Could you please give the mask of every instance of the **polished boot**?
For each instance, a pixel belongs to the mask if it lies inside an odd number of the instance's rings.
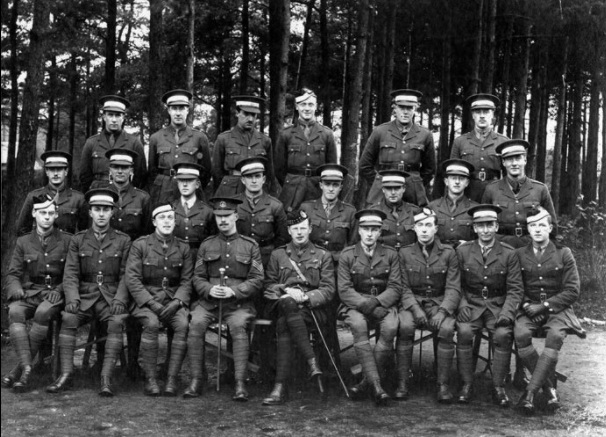
[[[322,395],[325,392],[323,378],[322,379],[323,374],[318,365],[316,358],[312,358],[308,360],[309,374],[310,379],[315,379],[319,391]]]
[[[473,377],[474,372],[473,363],[473,348],[471,344],[459,344],[456,349],[457,353],[457,361],[459,374],[463,384],[457,398],[457,402],[465,404],[469,403],[471,400]]]
[[[520,390],[525,390],[530,380],[528,378],[524,369],[525,368],[532,374],[534,371],[539,358],[538,353],[532,344],[530,346],[522,347],[518,347],[518,356],[516,359],[516,371],[515,371],[512,383],[514,387]]]
[[[192,378],[189,386],[185,389],[183,394],[183,398],[194,398],[199,397],[202,393],[204,383],[201,378]]]
[[[247,402],[249,399],[248,391],[247,391],[244,380],[236,380],[235,387],[235,393],[232,399],[235,401],[242,402]]]
[[[98,394],[103,397],[111,397],[114,395],[111,384],[111,378],[113,374],[117,360],[121,352],[123,343],[122,340],[122,332],[109,332],[108,335],[105,346],[105,354],[101,374],[101,382]]]
[[[280,383],[276,382],[269,396],[262,401],[262,405],[271,406],[283,404],[285,400],[286,394],[286,387],[284,383]]]
[[[174,375],[168,375],[167,378],[164,391],[164,396],[173,397],[177,395],[178,387],[178,377]]]
[[[99,390],[98,394],[103,397],[113,397],[114,395],[113,390],[112,392],[111,378],[107,376],[101,376],[100,390]]]
[[[32,369],[30,365],[25,365],[22,369],[20,379],[13,384],[13,389],[15,393],[22,393],[26,391],[29,387],[29,378],[31,374]]]
[[[68,389],[71,385],[71,373],[62,373],[52,384],[46,387],[46,392],[55,394]]]
[[[453,398],[453,396],[451,392],[448,384],[446,384],[438,383],[437,390],[437,401],[440,403],[448,404],[452,402]]]
[[[543,387],[543,392],[547,399],[547,409],[553,412],[554,411],[561,407],[560,400],[556,388],[549,384],[544,386]]]
[[[379,379],[378,379],[370,383],[371,390],[376,406],[382,406],[386,405],[390,398],[388,394],[384,391],[382,387]]]
[[[170,359],[167,374],[167,379],[164,391],[165,396],[173,397],[177,395],[178,388],[179,384],[178,375],[187,350],[187,344],[185,334],[175,333],[172,342]]]
[[[204,355],[204,337],[196,334],[198,333],[191,331],[187,341],[190,366],[191,376],[192,378],[189,386],[185,390],[183,394],[183,398],[195,398],[201,396],[204,384],[203,377]]]
[[[161,391],[157,381],[157,370],[158,340],[158,336],[157,332],[150,332],[148,328],[144,328],[142,333],[141,340],[140,350],[141,364],[144,370],[145,375],[144,394],[147,396],[159,396]]]
[[[353,386],[352,386],[348,389],[350,396],[352,400],[360,400],[364,398],[366,394],[368,386],[368,383],[365,377],[359,382],[359,383]]]
[[[150,396],[154,397],[159,396],[161,391],[155,375],[151,376],[147,376],[145,381],[144,388],[144,393],[146,396]]]
[[[413,345],[412,341],[399,341],[396,348],[397,362],[397,372],[398,384],[394,395],[394,399],[399,400],[407,400],[409,396],[409,390],[408,386],[413,353]]]
[[[2,377],[0,381],[1,382],[1,386],[7,388],[12,388],[12,387],[16,381],[20,378],[21,371],[21,367],[18,363],[14,368],[10,370],[7,374]]]
[[[458,403],[467,404],[471,401],[473,388],[472,384],[465,383],[461,388],[457,398]]]
[[[450,372],[452,361],[454,354],[454,348],[452,344],[445,345],[440,341],[437,351],[437,382],[438,386],[437,395],[437,401],[441,403],[452,403],[453,397],[448,384],[450,377]]]
[[[517,407],[519,409],[527,415],[533,415],[535,412],[534,399],[535,393],[530,391],[525,391],[521,397],[518,402]]]
[[[493,396],[493,401],[498,405],[501,407],[506,408],[510,406],[510,401],[506,392],[505,388],[501,386],[496,386],[494,387]]]

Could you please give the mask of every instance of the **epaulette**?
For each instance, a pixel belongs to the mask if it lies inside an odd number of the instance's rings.
[[[270,199],[280,203],[281,204],[283,203],[277,198],[269,194],[267,194],[268,198],[270,198]]]
[[[180,243],[187,244],[189,247],[189,243],[185,240],[179,237],[175,236],[175,239]]]
[[[76,233],[75,235],[80,235],[85,234],[88,230],[87,228],[86,230],[82,230]]]
[[[83,197],[84,195],[81,191],[73,189],[74,188],[69,188],[70,191],[77,194],[81,194]]]
[[[530,182],[535,184],[537,185],[544,186],[546,185],[542,182],[534,179],[529,178]]]
[[[126,236],[130,238],[130,236],[122,231],[114,228],[111,228],[117,233],[115,234]]]
[[[501,182],[502,179],[497,179],[495,180],[494,180],[488,183],[487,186],[489,186],[497,184],[500,182]]]
[[[459,248],[465,246],[467,246],[473,244],[475,240],[469,240],[467,241],[466,241],[462,243],[457,247]],[[501,244],[503,244],[502,242]]]
[[[353,208],[355,210],[356,208],[351,204],[343,201],[341,202],[344,206]]]
[[[148,236],[149,235],[144,235],[146,236],[142,236],[136,239],[135,242],[142,241],[142,240],[146,240]]]
[[[255,240],[251,237],[240,234],[240,238],[241,236],[242,238],[255,244],[258,245],[257,241]]]
[[[217,237],[219,235],[217,234],[209,236],[207,238],[202,241],[202,243],[207,242],[205,241],[209,241]]]
[[[515,247],[514,247],[507,243],[502,241],[500,241],[501,246],[502,246],[509,249],[514,250],[515,250]]]
[[[382,243],[377,243],[379,244],[388,251],[392,251],[397,252],[397,251],[394,247],[387,245],[386,245]]]
[[[410,243],[406,245],[401,247],[402,248],[407,248],[415,245],[416,243],[417,242],[413,242],[411,243]]]

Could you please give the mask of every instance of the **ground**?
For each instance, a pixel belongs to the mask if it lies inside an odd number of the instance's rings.
[[[504,436],[519,437],[542,436],[606,436],[606,331],[594,327],[584,341],[572,335],[565,343],[558,368],[569,380],[558,386],[564,406],[554,414],[540,410],[535,417],[529,418],[521,415],[514,409],[500,409],[491,403],[489,373],[483,373],[484,365],[480,362],[477,367],[475,400],[469,405],[439,405],[434,400],[431,347],[426,342],[423,350],[422,364],[419,369],[419,347],[415,348],[412,398],[405,402],[391,402],[387,407],[377,408],[370,400],[353,402],[345,397],[336,379],[329,381],[328,397],[320,399],[313,387],[300,378],[298,383],[292,385],[288,402],[280,407],[263,407],[261,401],[271,388],[270,382],[249,383],[251,398],[246,405],[231,401],[231,385],[224,384],[218,394],[209,382],[201,399],[186,400],[182,398],[150,398],[142,395],[142,381],[132,381],[118,368],[116,380],[116,397],[103,399],[96,394],[98,379],[94,371],[79,370],[72,390],[56,395],[47,394],[43,387],[51,381],[47,373],[35,374],[33,391],[18,395],[3,387],[1,394],[1,430],[3,437],[48,436],[240,436],[451,436]],[[11,347],[2,345],[1,374],[5,373],[17,362]],[[343,367],[348,370],[355,362],[350,350],[343,357]],[[342,343],[351,342],[351,335],[342,328],[338,333]],[[508,386],[510,397],[516,401],[521,392]],[[185,388],[188,378],[186,361],[181,390]],[[537,340],[537,348],[542,348],[542,340]],[[352,375],[347,371],[346,378],[351,381]]]

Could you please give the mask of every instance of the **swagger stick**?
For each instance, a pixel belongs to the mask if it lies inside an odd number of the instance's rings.
[[[219,299],[218,329],[217,327],[218,339],[218,345],[217,368],[216,391],[220,391],[220,383],[221,361],[221,356],[222,350],[221,346],[222,336],[222,305],[223,299]],[[220,276],[220,286],[225,287],[225,268],[219,268]]]

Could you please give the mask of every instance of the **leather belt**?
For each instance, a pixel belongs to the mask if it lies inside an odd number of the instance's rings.
[[[163,277],[165,278],[152,278],[143,280],[143,285],[148,286],[155,286],[165,288],[178,286],[180,282],[180,279],[173,278],[169,278]]]
[[[287,174],[296,175],[302,175],[306,177],[310,177],[317,176],[315,173],[315,170],[311,169],[288,169]]]
[[[166,176],[174,177],[176,174],[175,170],[173,169],[163,169],[159,172],[162,174]]]
[[[44,285],[50,288],[61,283],[62,281],[62,277],[52,277],[48,275],[44,277],[40,276],[41,277],[31,277],[29,278],[30,282],[31,282],[36,285]]]
[[[389,170],[410,171],[420,171],[421,166],[417,164],[399,163],[397,164],[380,164],[379,166],[379,170]]]
[[[81,279],[82,282],[96,283],[99,285],[118,282],[118,278],[114,276],[111,275],[107,275],[99,274],[97,275],[84,275]]]
[[[520,227],[510,228],[501,228],[499,229],[498,234],[513,236],[520,237],[527,235],[528,235],[528,230],[524,227],[518,226]]]
[[[500,171],[492,169],[488,169],[484,170],[480,170],[472,172],[471,175],[472,179],[483,181],[489,181],[497,179],[501,178],[500,177]]]
[[[201,242],[190,242],[188,243],[190,248],[195,249],[199,248],[201,244]]]
[[[505,292],[501,290],[490,290],[486,287],[485,287],[481,290],[470,290],[471,294],[475,296],[479,296],[483,298],[483,299],[487,299],[501,296],[505,295]]]
[[[426,298],[432,298],[441,297],[445,294],[443,290],[439,291],[434,289],[429,288],[427,289],[414,289],[412,290],[414,295]]]
[[[345,245],[342,243],[338,243],[330,242],[327,240],[321,245],[325,248],[324,249],[330,252],[342,251]]]

